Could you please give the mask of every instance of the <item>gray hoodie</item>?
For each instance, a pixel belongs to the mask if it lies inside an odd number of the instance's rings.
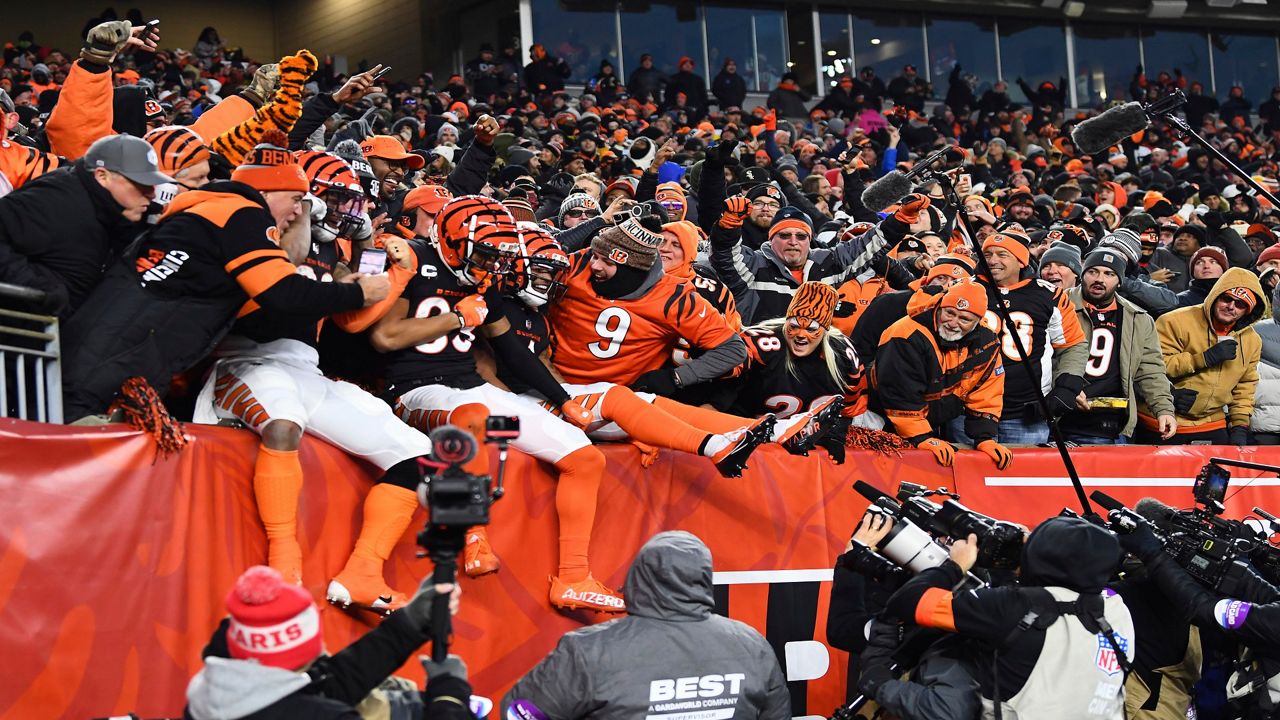
[[[260,664],[256,661],[227,659],[211,656],[205,659],[205,665],[189,683],[187,693],[189,713],[194,720],[234,720],[253,714],[302,689],[312,682],[307,674]]]
[[[742,623],[713,614],[712,562],[710,552],[702,541],[687,532],[676,531],[657,534],[641,548],[623,585],[629,616],[565,634],[553,652],[516,683],[503,700],[503,713],[514,703],[536,707],[544,717],[556,720],[660,717],[718,710],[724,718],[778,720],[790,718],[790,696],[777,659],[769,644],[757,631]]]

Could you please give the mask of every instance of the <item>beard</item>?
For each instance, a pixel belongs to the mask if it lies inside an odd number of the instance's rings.
[[[1115,290],[1109,291],[1103,290],[1101,296],[1095,296],[1092,286],[1082,286],[1082,292],[1084,299],[1092,305],[1100,307],[1110,304],[1115,294]]]
[[[938,327],[938,334],[941,339],[947,342],[959,342],[966,334],[963,330],[950,331],[943,327]]]

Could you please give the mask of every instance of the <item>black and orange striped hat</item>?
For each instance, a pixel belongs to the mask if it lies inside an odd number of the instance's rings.
[[[364,196],[364,190],[357,175],[349,163],[333,153],[308,150],[294,151],[294,156],[310,183],[310,193],[319,197],[327,190],[345,190]]]
[[[802,326],[806,326],[814,320],[825,330],[831,326],[835,309],[840,300],[839,295],[833,287],[825,283],[814,281],[808,281],[800,285],[787,309],[786,315],[787,319],[796,318]]]
[[[203,161],[209,160],[211,154],[200,135],[189,127],[183,126],[166,126],[156,128],[146,133],[143,137],[156,151],[158,170],[171,177]]]

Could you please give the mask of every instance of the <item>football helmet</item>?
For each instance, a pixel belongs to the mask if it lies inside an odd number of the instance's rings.
[[[477,195],[466,195],[451,199],[442,207],[431,230],[430,237],[446,267],[465,285],[476,286],[484,284],[510,272],[514,263],[523,253],[515,220],[501,203],[491,198]]]

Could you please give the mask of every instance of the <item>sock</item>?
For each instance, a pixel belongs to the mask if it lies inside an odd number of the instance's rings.
[[[268,565],[285,575],[287,582],[301,581],[301,552],[297,537],[297,516],[298,500],[303,484],[303,474],[297,451],[274,450],[260,444],[255,466],[253,488],[259,514],[265,528],[269,545]]]
[[[375,576],[382,581],[382,566],[408,527],[418,504],[416,492],[388,483],[378,483],[370,491],[365,500],[363,511],[363,523],[352,554],[341,575]]]
[[[488,407],[479,403],[469,403],[460,406],[449,413],[448,422],[471,434],[475,440],[477,447],[477,455],[462,467],[466,472],[476,475],[489,475],[489,457],[485,443],[485,423],[490,414]]]
[[[595,515],[599,480],[605,469],[605,462],[602,453],[592,445],[569,454],[555,464],[560,474],[556,493],[556,507],[559,519],[559,577],[566,582],[573,583],[586,579],[589,573],[588,552]]]
[[[694,427],[710,433],[722,434],[740,429],[751,424],[754,420],[699,407],[688,405],[660,396],[655,398],[654,405]]]
[[[666,410],[645,401],[625,386],[615,386],[606,392],[602,401],[601,413],[603,417],[616,423],[634,440],[653,446],[698,454],[708,435],[708,431],[693,426]]]

